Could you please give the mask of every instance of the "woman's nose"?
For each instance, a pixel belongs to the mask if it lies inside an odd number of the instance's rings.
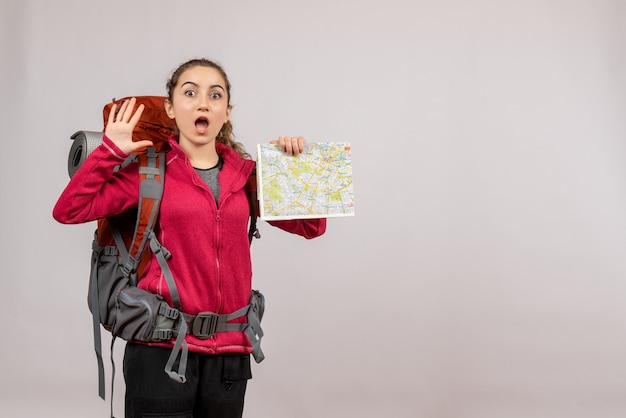
[[[208,106],[208,100],[205,98],[200,98],[198,104],[198,109],[201,110],[205,110],[205,111],[209,109]]]

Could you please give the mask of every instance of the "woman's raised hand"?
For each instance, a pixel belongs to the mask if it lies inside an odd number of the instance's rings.
[[[128,101],[124,101],[121,105],[117,105],[111,109],[105,131],[105,135],[114,142],[117,147],[127,154],[142,150],[153,145],[152,141],[146,140],[132,142],[132,134],[135,127],[140,119],[145,106],[141,103],[135,112],[136,99],[132,98]]]
[[[289,155],[293,155],[296,156],[303,152],[306,142],[305,138],[301,137],[302,136],[294,137],[280,136],[278,139],[270,141],[270,144],[275,144],[279,145],[281,149]]]

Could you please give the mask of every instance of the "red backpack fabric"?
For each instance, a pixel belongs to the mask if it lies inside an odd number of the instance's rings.
[[[136,108],[142,104],[145,106],[140,120],[137,124],[133,132],[133,141],[148,140],[153,141],[155,152],[169,151],[168,139],[175,133],[175,128],[174,121],[170,119],[165,110],[164,104],[166,96],[135,96],[136,102]],[[124,97],[113,101],[105,105],[103,111],[104,129],[106,129],[110,112],[117,105],[116,109],[119,109],[122,103],[131,99],[131,97]]]

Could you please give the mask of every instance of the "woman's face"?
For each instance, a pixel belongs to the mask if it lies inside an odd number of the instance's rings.
[[[229,117],[230,111],[225,81],[219,71],[213,68],[201,66],[196,66],[188,69],[183,72],[172,92],[171,101],[166,100],[165,104],[166,112],[170,118],[175,119],[179,132],[181,142],[188,142],[197,146],[213,143],[222,127]]]

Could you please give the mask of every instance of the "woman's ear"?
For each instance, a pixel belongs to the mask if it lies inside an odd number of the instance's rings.
[[[166,98],[164,102],[165,111],[170,119],[175,119],[173,108],[173,106],[169,98]]]

